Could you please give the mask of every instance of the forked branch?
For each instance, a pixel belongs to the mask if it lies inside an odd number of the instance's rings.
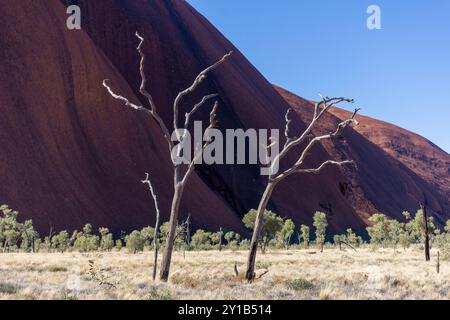
[[[338,124],[338,125],[335,131],[328,134],[316,137],[311,140],[305,148],[296,163],[291,167],[272,180],[279,181],[294,173],[298,172],[305,173],[318,173],[325,167],[332,164],[340,166],[347,164],[356,164],[352,161],[345,161],[339,162],[330,160],[323,163],[322,165],[315,169],[300,169],[310,152],[314,145],[323,140],[329,139],[333,139],[337,137],[342,133],[343,129],[351,125],[358,125],[358,123],[355,118],[355,117],[360,109],[355,109],[352,115],[352,117]]]
[[[173,107],[174,111],[174,130],[179,129],[178,123],[179,119],[179,109],[182,98],[191,93],[195,91],[195,90],[206,78],[209,72],[215,69],[228,59],[232,55],[232,51],[228,52],[230,53],[225,54],[222,58],[212,65],[200,72],[190,87],[180,92],[175,99]],[[188,117],[192,116],[205,101],[218,95],[217,95],[212,95],[206,96],[203,100],[192,109],[192,111],[186,114],[185,129],[187,129],[186,124],[189,124],[189,120]]]

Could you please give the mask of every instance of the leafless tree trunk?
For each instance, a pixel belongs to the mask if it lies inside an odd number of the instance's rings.
[[[313,128],[319,119],[332,107],[343,102],[353,103],[353,99],[341,98],[334,98],[322,97],[322,101],[315,104],[313,119],[301,136],[294,138],[289,137],[289,128],[291,121],[289,118],[290,108],[286,114],[286,120],[285,135],[286,141],[284,146],[280,153],[276,156],[271,166],[271,175],[269,176],[268,183],[260,201],[257,212],[256,220],[250,247],[247,264],[246,278],[248,282],[252,282],[255,278],[255,266],[257,250],[257,246],[263,226],[263,221],[264,213],[273,191],[278,183],[292,174],[297,173],[308,173],[319,174],[327,165],[333,165],[342,166],[346,164],[356,164],[352,161],[343,161],[339,162],[330,160],[324,162],[318,167],[314,169],[306,169],[302,167],[306,158],[315,144],[323,140],[336,138],[341,134],[342,130],[348,126],[359,124],[354,118],[359,110],[356,108],[351,118],[340,123],[335,131],[331,133],[313,138],[305,147],[296,163],[288,169],[280,174],[276,170],[279,166],[280,160],[284,158],[292,148],[301,144],[308,138]]]
[[[148,185],[152,198],[153,198],[156,212],[156,220],[154,230],[153,242],[154,250],[154,259],[153,272],[152,276],[154,282],[156,279],[157,271],[158,249],[158,232],[160,225],[160,212],[159,208],[156,194],[149,178],[149,174],[147,172],[145,179],[141,182]]]
[[[440,271],[440,253],[438,250],[437,255],[437,259],[436,270],[439,275]]]
[[[183,258],[185,258],[186,252],[187,251],[189,251],[190,239],[190,214],[189,212],[187,219],[185,223],[186,232],[184,233],[186,234],[185,238],[185,242]]]
[[[183,165],[178,163],[171,157],[174,170],[174,176],[173,181],[174,192],[172,200],[169,225],[169,230],[164,251],[160,274],[161,280],[165,282],[168,280],[172,255],[181,200],[186,183],[193,172],[195,168],[195,164],[204,149],[211,142],[206,142],[204,146],[199,146],[201,150],[197,150],[195,145],[194,158],[184,172]],[[173,149],[178,147],[173,142],[168,128],[157,112],[153,98],[146,88],[145,63],[145,56],[143,52],[142,47],[144,40],[137,32],[136,35],[140,42],[137,48],[141,58],[140,65],[141,84],[140,89],[140,93],[148,100],[149,108],[131,103],[128,99],[114,92],[109,85],[107,80],[103,80],[103,85],[112,97],[123,102],[127,106],[151,116],[156,121],[162,132],[168,145],[170,155],[172,156]],[[204,70],[200,72],[190,87],[180,92],[175,99],[173,106],[173,130],[176,132],[179,142],[187,136],[179,133],[183,129],[187,130],[190,124],[191,118],[205,103],[217,97],[217,93],[206,96],[189,111],[185,115],[184,126],[179,127],[179,111],[180,103],[184,97],[194,92],[197,88],[206,78],[210,71],[215,69],[230,57],[232,51],[224,56],[218,61]],[[218,103],[217,100],[210,115],[210,125],[206,130],[215,128]]]
[[[223,231],[222,227],[220,227],[219,234],[219,251],[222,251],[222,243]]]
[[[423,219],[424,231],[423,229],[424,235],[424,245],[425,257],[426,261],[430,261],[431,257],[430,256],[430,251],[429,232],[428,219],[427,214],[426,207],[425,205],[421,203],[420,206],[421,209],[423,213]]]

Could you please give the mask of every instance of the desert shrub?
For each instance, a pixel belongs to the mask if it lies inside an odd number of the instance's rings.
[[[114,247],[115,244],[113,239],[113,235],[110,233],[108,228],[99,228],[99,232],[101,236],[100,241],[100,249],[103,251],[111,251]]]
[[[267,261],[257,261],[256,264],[256,268],[259,269],[269,269],[269,268],[272,264],[271,262]]]
[[[321,246],[321,251],[323,251],[323,247],[325,242],[326,230],[326,229],[328,225],[326,214],[322,212],[315,212],[314,216],[313,217],[313,224],[315,228],[316,243]]]
[[[295,279],[290,281],[289,280],[286,284],[286,287],[291,290],[297,291],[304,290],[310,290],[315,288],[315,285],[311,282],[307,280],[303,279]]]
[[[145,240],[145,246],[151,246],[154,236],[155,229],[153,227],[147,226],[149,227],[145,227],[141,230],[141,234]]]
[[[283,239],[280,237],[276,237],[278,238],[272,239],[270,240],[267,245],[270,248],[276,249],[280,249],[285,248],[285,245]]]
[[[20,248],[24,251],[29,252],[33,250],[34,252],[35,250],[35,240],[39,238],[39,236],[38,232],[34,229],[33,222],[32,220],[26,220],[23,224],[19,224],[19,228],[21,233],[21,243]]]
[[[251,244],[249,239],[244,239],[240,241],[239,245],[239,249],[243,250],[247,250],[250,249],[250,244]]]
[[[367,228],[368,233],[370,237],[372,244],[377,244],[385,246],[388,241],[389,241],[390,237],[390,219],[386,215],[382,214],[374,214],[368,219],[373,225]]]
[[[237,234],[233,231],[227,231],[229,232],[225,233],[224,237],[227,242],[228,243],[229,243],[234,240],[235,240],[235,235]]]
[[[211,233],[209,238],[212,245],[215,246],[219,244],[223,235],[223,232],[219,231],[217,232]]]
[[[14,251],[17,249],[17,245],[21,235],[21,224],[17,220],[18,215],[18,211],[12,210],[6,205],[0,206],[0,211],[2,214],[0,218],[0,242],[4,251]]]
[[[18,290],[17,289],[13,284],[7,283],[0,283],[0,293],[9,294],[13,294],[17,293]]]
[[[53,248],[57,250],[62,253],[66,251],[70,248],[70,237],[68,232],[64,230],[57,234],[58,235],[53,236],[51,240]]]
[[[300,230],[299,237],[299,241],[304,243],[305,247],[308,247],[310,242],[310,230],[309,226],[305,225],[301,225]]]
[[[90,224],[86,224],[83,228],[83,232],[81,233],[77,232],[74,236],[75,237],[74,246],[75,249],[81,252],[87,252],[96,251],[99,249],[100,239],[99,237],[92,234],[92,225]]]
[[[129,235],[125,237],[126,248],[127,248],[130,253],[134,253],[135,254],[144,250],[145,240],[145,239],[139,231],[135,230]]]
[[[121,251],[123,247],[123,244],[121,239],[117,239],[119,240],[116,240],[115,245],[115,247],[117,251]]]
[[[207,249],[211,246],[210,239],[211,233],[205,231],[205,230],[200,229],[196,231],[196,232],[192,237],[191,239],[191,243],[194,248],[198,250],[201,249]]]
[[[175,239],[175,243],[176,247],[180,248],[185,246],[187,235],[185,227],[181,225],[176,226]],[[166,222],[162,223],[159,229],[159,241],[163,246],[166,242],[166,241],[169,230],[170,225],[169,222]]]
[[[425,236],[424,213],[422,210],[418,210],[415,216],[407,222],[405,228],[410,234],[412,244],[413,243],[423,243]],[[434,222],[433,217],[428,217],[428,233],[433,234],[436,229]]]
[[[71,301],[71,300],[75,301],[79,299],[78,298],[76,294],[72,294],[72,293],[68,291],[64,291],[61,295],[61,300]]]
[[[151,287],[148,294],[146,298],[148,300],[171,300],[173,299],[170,292],[168,290],[164,290],[160,292],[157,287]]]
[[[283,225],[281,229],[277,234],[280,242],[282,242],[286,248],[287,249],[290,243],[295,230],[295,225],[291,219],[286,219],[288,220],[285,220]]]

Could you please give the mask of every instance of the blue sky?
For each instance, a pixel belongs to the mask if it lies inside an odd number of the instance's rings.
[[[450,0],[344,0],[196,0],[187,1],[210,20],[229,40],[233,42],[266,77],[270,81],[307,98],[317,99],[319,93],[331,96],[346,96],[355,98],[365,114],[393,123],[422,135],[438,145],[446,151],[450,151]],[[381,8],[382,30],[370,30],[366,27],[367,9],[373,3]]]

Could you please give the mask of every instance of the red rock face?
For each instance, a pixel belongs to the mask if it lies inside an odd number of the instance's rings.
[[[449,155],[425,139],[413,133],[390,124],[364,116],[358,116],[359,126],[345,131],[342,138],[337,141],[324,143],[324,146],[333,158],[340,160],[344,158],[354,159],[357,163],[359,170],[347,175],[350,181],[344,188],[353,195],[349,198],[356,211],[364,216],[379,211],[400,219],[402,210],[408,210],[415,213],[419,201],[425,201],[434,214],[437,222],[443,223],[449,217],[448,213],[450,209],[448,191],[450,177],[445,172],[444,168],[449,168],[450,160]],[[293,107],[305,122],[312,117],[313,103],[295,95],[277,86],[277,89]],[[332,131],[339,122],[351,117],[351,112],[333,107],[313,133],[317,134]]]
[[[283,128],[285,111],[290,106],[271,85],[211,24],[184,1],[105,0],[99,1],[78,0],[82,13],[82,31],[69,31],[66,27],[65,1],[52,0],[42,1],[23,0],[14,2],[0,2],[0,109],[1,175],[0,201],[20,210],[22,218],[32,218],[42,234],[50,230],[79,228],[86,222],[109,227],[117,233],[154,223],[154,209],[148,190],[139,182],[148,171],[158,194],[164,219],[168,219],[172,189],[172,171],[167,150],[159,129],[152,120],[124,107],[109,96],[101,85],[102,79],[109,78],[115,90],[137,102],[145,103],[138,93],[139,80],[136,29],[146,38],[144,49],[147,59],[148,89],[153,95],[159,111],[168,125],[172,122],[172,102],[177,93],[190,85],[197,73],[230,50],[236,51],[231,60],[212,73],[198,91],[182,103],[186,110],[206,93],[219,92],[220,111],[218,115],[220,128]],[[354,171],[344,172],[332,167],[318,176],[292,176],[278,187],[269,207],[284,217],[292,217],[296,223],[311,223],[313,211],[320,210],[328,214],[332,231],[341,231],[348,227],[363,229],[367,215],[376,209],[391,208],[393,215],[414,207],[422,189],[435,199],[426,182],[416,183],[411,171],[379,151],[377,146],[370,144],[381,161],[366,162],[368,167],[375,166],[405,173],[395,177],[400,180],[395,188],[372,178],[372,170],[359,170],[366,176],[364,193],[350,192],[348,186],[355,175]],[[194,226],[214,230],[222,227],[244,232],[240,219],[250,209],[256,207],[266,181],[261,177],[257,166],[220,166],[198,166],[182,199],[182,218],[191,213]],[[317,146],[308,164],[314,166],[331,157],[332,150],[326,146]],[[354,148],[364,157],[368,140],[357,134]],[[301,114],[293,120],[293,130],[299,133],[305,126]],[[197,119],[207,122],[210,106],[197,115]],[[300,150],[294,150],[287,162],[293,161]],[[357,207],[354,199],[360,199],[367,207]],[[443,208],[445,201],[436,198],[435,203]]]
[[[361,125],[355,129],[370,141],[377,145],[394,158],[397,159],[440,192],[444,196],[450,200],[450,155],[428,140],[414,133],[389,123],[368,117],[361,116]],[[349,115],[347,111],[339,109],[333,109],[332,113],[341,119]]]

